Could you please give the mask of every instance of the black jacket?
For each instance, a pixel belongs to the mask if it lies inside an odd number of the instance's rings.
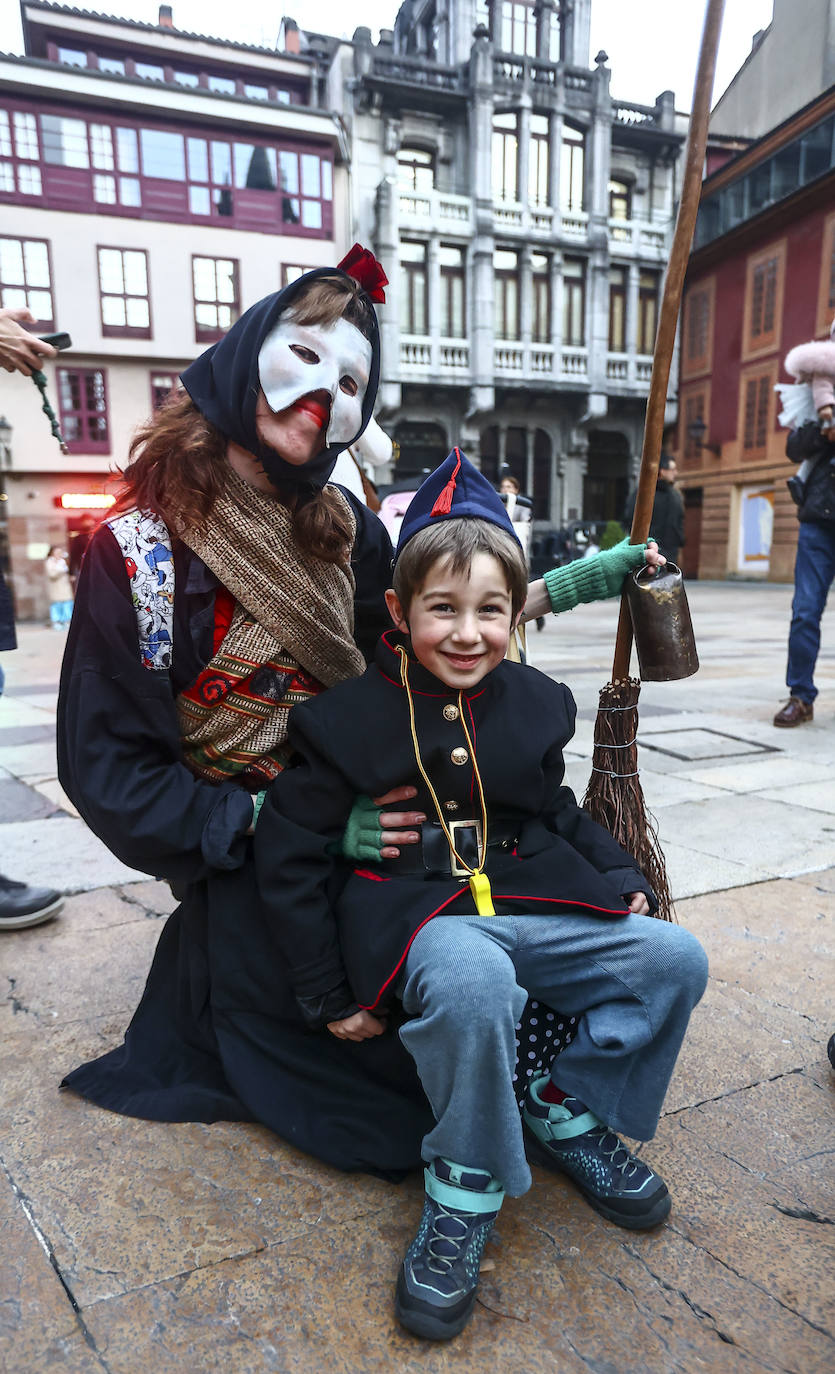
[[[797,511],[798,520],[803,523],[814,523],[835,528],[835,445],[822,435],[819,425],[813,420],[789,433],[786,445],[786,454],[793,463],[801,463],[809,458],[815,465],[806,481],[804,499]]]
[[[17,647],[11,592],[5,581],[2,569],[0,566],[0,651],[8,651]]]
[[[659,477],[656,487],[650,527],[650,536],[656,540],[660,553],[672,561],[677,562],[680,550],[685,543],[684,530],[684,507],[681,494],[673,484]],[[630,494],[625,510],[625,525],[628,530],[631,526],[637,494],[637,489]]]
[[[401,685],[396,647],[403,638],[391,631],[382,637],[374,664],[361,676],[293,708],[287,728],[300,759],[271,785],[258,820],[254,844],[259,890],[306,1021],[313,1027],[352,1013],[357,1007],[386,1008],[413,936],[424,922],[442,910],[476,911],[466,879],[414,868],[416,855],[350,870],[328,852],[340,836],[356,795],[379,796],[398,784],[413,783],[419,791],[414,805],[433,819],[436,813],[416,765],[405,690]],[[489,828],[505,842],[488,851],[487,868],[497,914],[535,913],[550,917],[574,908],[612,920],[627,914],[623,894],[641,890],[654,900],[650,887],[629,855],[578,806],[564,779],[563,748],[573,735],[576,707],[568,688],[530,667],[504,661],[463,699],[485,795]],[[471,759],[460,765],[450,755],[468,744],[456,707],[457,694],[412,660],[410,670],[417,730],[424,765],[442,803],[456,803],[447,819],[479,816],[478,792]]]

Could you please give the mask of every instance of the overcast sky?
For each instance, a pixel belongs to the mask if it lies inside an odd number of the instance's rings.
[[[703,0],[593,0],[591,59],[602,47],[608,53],[612,76],[612,92],[617,98],[651,105],[663,89],[673,89],[678,109],[689,110],[704,7]],[[346,6],[343,0],[304,0],[304,5],[284,0],[274,9],[264,0],[172,0],[175,23],[179,29],[270,46],[274,46],[281,15],[285,10],[303,27],[347,37],[359,23],[371,27],[375,41],[379,27],[392,27],[400,0],[358,0],[355,6]],[[714,95],[718,98],[750,51],[753,33],[769,24],[774,0],[727,0]],[[15,53],[23,52],[17,0],[0,0],[0,50]],[[110,0],[99,8],[107,12],[147,22],[157,22],[158,0]],[[346,9],[353,11],[350,31],[345,25]]]

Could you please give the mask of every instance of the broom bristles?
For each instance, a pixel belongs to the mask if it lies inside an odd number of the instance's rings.
[[[634,857],[637,866],[650,883],[658,902],[657,918],[670,921],[675,919],[664,857],[658,839],[656,823],[647,810],[639,778],[637,754],[638,699],[641,685],[639,679],[628,677],[608,683],[599,693],[599,708],[595,728],[592,772],[582,805],[595,821],[602,825],[624,849]]]

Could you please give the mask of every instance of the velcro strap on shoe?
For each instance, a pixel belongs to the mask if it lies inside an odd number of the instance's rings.
[[[484,1193],[457,1187],[435,1177],[428,1167],[424,1172],[426,1194],[444,1207],[464,1212],[483,1214],[498,1212],[504,1199],[504,1190],[488,1193]]]
[[[549,1133],[553,1138],[563,1140],[574,1138],[602,1124],[593,1112],[587,1111],[575,1117],[571,1117],[563,1121],[555,1121],[550,1114],[547,1120],[547,1128]]]

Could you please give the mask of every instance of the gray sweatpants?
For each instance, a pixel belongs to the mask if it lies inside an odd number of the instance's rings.
[[[512,1083],[516,1057],[515,1027],[529,995],[579,1019],[576,1037],[554,1062],[553,1079],[562,1090],[581,1099],[605,1124],[637,1140],[653,1137],[667,1088],[693,1007],[701,997],[707,981],[707,958],[697,939],[679,926],[632,913],[617,921],[570,914],[549,917],[436,916],[419,931],[410,949],[398,989],[405,1010],[414,1018],[403,1025],[399,1035],[413,1058],[437,1122],[423,1142],[422,1155],[427,1162],[438,1156],[491,1172],[513,1197],[524,1193],[532,1182]]]

